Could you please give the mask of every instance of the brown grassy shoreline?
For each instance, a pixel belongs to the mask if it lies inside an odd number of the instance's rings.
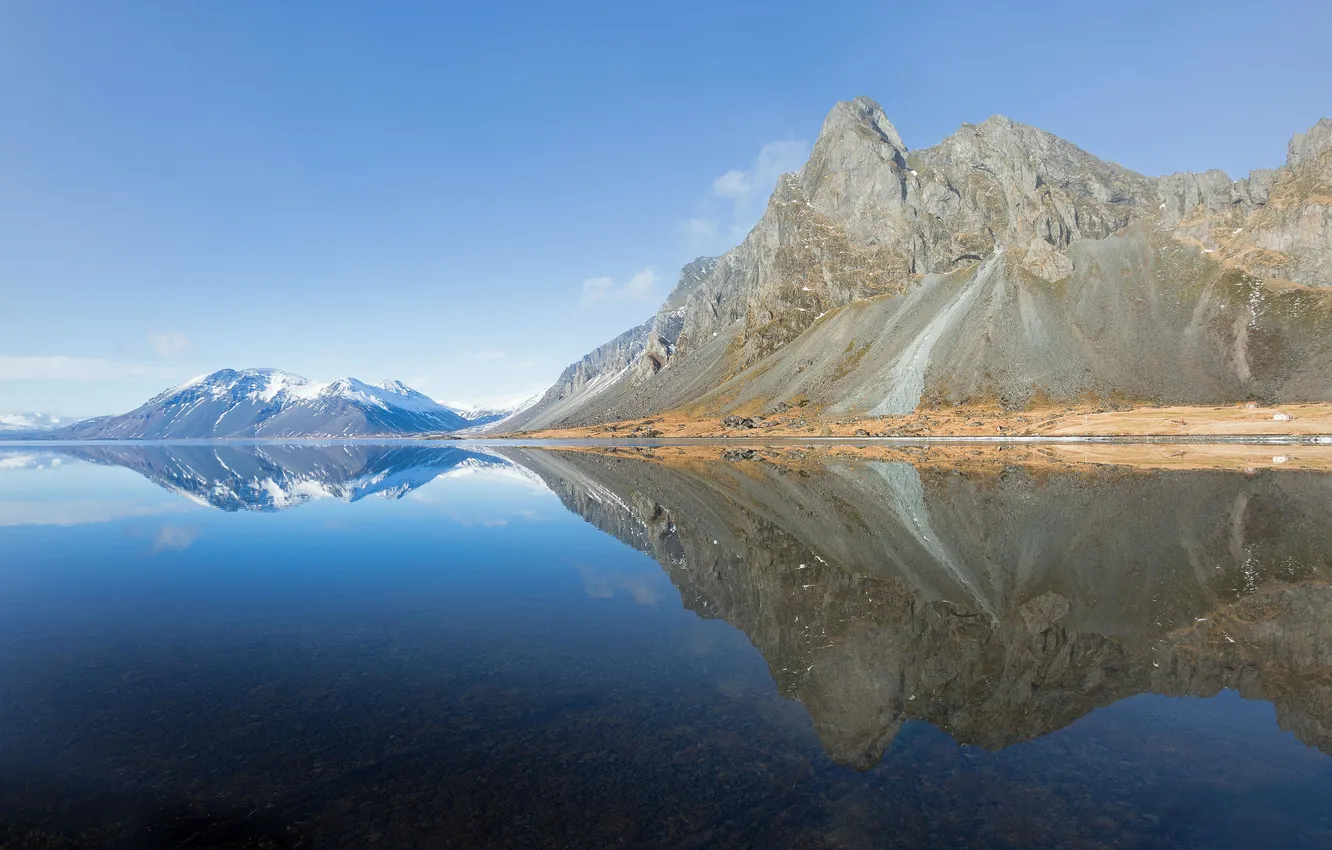
[[[1092,472],[1109,468],[1140,470],[1224,470],[1251,474],[1263,470],[1332,472],[1332,445],[1307,445],[1285,446],[1205,443],[1188,445],[1091,443],[968,445],[951,444],[911,445],[828,443],[805,446],[763,445],[756,439],[750,446],[739,440],[727,445],[703,444],[655,446],[629,445],[560,445],[543,447],[548,451],[627,457],[679,468],[701,469],[711,463],[770,463],[791,468],[815,468],[832,460],[903,461],[922,469],[956,470],[983,473],[1021,467],[1032,472],[1075,471]]]
[[[795,409],[768,416],[700,418],[673,412],[650,417],[578,428],[544,429],[496,436],[527,439],[578,439],[826,437],[1048,437],[1094,436],[1099,437],[1279,437],[1332,435],[1332,403],[1304,403],[1273,406],[1195,406],[1139,407],[1110,410],[1094,407],[1053,407],[1019,411],[1005,410],[997,406],[923,409],[906,416],[829,418]]]

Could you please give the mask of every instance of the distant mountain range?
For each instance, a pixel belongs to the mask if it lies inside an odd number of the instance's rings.
[[[1273,403],[1332,400],[1332,118],[1291,139],[1285,165],[1233,180],[1221,171],[1150,177],[1105,161],[1045,131],[997,116],[962,128],[934,147],[909,150],[879,104],[864,97],[834,105],[802,170],[780,177],[763,216],[741,244],[722,256],[692,261],[656,315],[571,364],[539,402],[504,423],[505,432],[594,425],[675,411],[692,418],[768,415],[796,406],[819,417],[895,416],[924,407],[999,404],[1008,409],[1089,401],[1212,405],[1254,400]]]
[[[449,409],[468,421],[469,425],[465,430],[470,433],[478,433],[490,430],[493,426],[536,403],[541,397],[541,393],[507,405],[486,407],[466,407],[458,405],[445,405]]]
[[[0,415],[0,438],[8,438],[46,435],[55,430],[75,423],[77,419],[42,413],[9,413]]]
[[[274,369],[223,369],[173,387],[126,414],[78,420],[39,413],[0,414],[0,439],[153,440],[252,438],[332,438],[408,436],[464,432],[477,434],[536,402],[537,396],[506,406],[479,407],[443,404],[398,381],[388,380],[372,384],[348,377],[325,383],[313,382],[294,374]]]

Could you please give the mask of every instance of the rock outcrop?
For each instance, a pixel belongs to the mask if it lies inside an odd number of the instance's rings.
[[[593,403],[566,391],[529,411],[522,427],[581,425],[684,409],[709,415],[740,412],[803,398],[832,413],[905,413],[923,404],[998,400],[1008,405],[1099,396],[1168,403],[1224,403],[1252,398],[1285,401],[1332,399],[1332,257],[1332,121],[1326,119],[1292,141],[1287,165],[1233,181],[1220,171],[1150,178],[1108,163],[1049,133],[999,117],[967,126],[934,147],[910,151],[877,103],[861,97],[834,106],[803,169],[780,178],[765,213],[743,243],[720,258],[693,263],[653,324],[657,329],[633,368],[602,372]]]
[[[627,331],[592,351],[565,369],[556,381],[534,405],[508,418],[504,423],[506,430],[517,430],[579,414],[597,416],[596,399],[605,395],[607,390],[621,381],[642,360],[653,325],[651,320]],[[603,415],[610,415],[607,409]]]

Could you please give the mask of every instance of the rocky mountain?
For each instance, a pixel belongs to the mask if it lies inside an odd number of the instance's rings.
[[[382,436],[450,432],[467,427],[471,423],[449,409],[396,380],[371,385],[349,377],[323,384],[275,369],[224,369],[169,389],[127,414],[90,419],[52,432],[52,436],[65,439],[177,439]]]
[[[614,385],[623,383],[629,373],[643,358],[653,323],[649,321],[630,329],[587,354],[580,360],[568,366],[535,404],[505,423],[508,431],[540,426],[583,414],[596,418],[599,410],[602,418],[610,418],[610,408],[598,408],[598,400],[602,393]]]
[[[513,430],[588,424],[678,410],[700,415],[755,412],[801,400],[828,414],[900,415],[923,405],[997,401],[1008,407],[1100,397],[1154,403],[1226,403],[1250,399],[1278,402],[1332,399],[1332,119],[1291,140],[1286,165],[1235,181],[1218,171],[1154,178],[1108,163],[1049,133],[998,116],[963,128],[934,147],[910,151],[878,104],[859,97],[832,108],[805,167],[780,179],[763,216],[741,245],[722,256],[692,262],[657,316],[572,364],[540,402],[510,424]]]
[[[652,319],[627,331],[594,350],[566,368],[556,381],[540,398],[502,423],[498,423],[491,430],[513,431],[546,426],[580,415],[600,422],[615,417],[617,392],[625,385],[651,377],[674,355],[683,328],[689,298],[716,269],[717,258],[698,258],[684,268],[678,284]],[[615,386],[617,391],[605,394],[606,406],[600,407],[603,393]]]
[[[681,448],[643,452],[549,451],[505,447],[499,451],[537,473],[571,511],[661,563],[685,605],[702,617],[723,619],[744,631],[763,656],[782,694],[804,704],[830,757],[858,769],[873,766],[907,720],[926,720],[962,742],[997,749],[1045,735],[1097,708],[1139,693],[1212,696],[1224,687],[1275,704],[1278,723],[1311,745],[1332,753],[1332,568],[1325,544],[1332,532],[1332,479],[1313,473],[1027,467],[995,452],[992,464],[960,469],[954,458],[932,461],[926,452],[820,460],[801,451],[679,457]]]

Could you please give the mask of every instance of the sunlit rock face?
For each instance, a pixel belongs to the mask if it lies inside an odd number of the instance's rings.
[[[691,263],[654,321],[632,331],[633,352],[618,338],[572,366],[550,397],[527,411],[514,429],[593,424],[675,410],[718,415],[804,399],[833,413],[903,414],[923,405],[997,400],[1009,405],[1109,396],[1164,403],[1213,404],[1258,398],[1282,401],[1332,399],[1332,118],[1292,138],[1286,164],[1236,180],[1217,170],[1149,178],[1107,161],[1047,132],[998,116],[961,128],[933,147],[910,150],[880,105],[864,96],[834,105],[802,170],[780,177],[764,214],[741,244],[721,256]]]
[[[1209,695],[1226,686],[1275,703],[1282,727],[1331,752],[1332,586],[1332,477],[1318,474],[1057,469],[992,466],[970,472],[896,460],[811,461],[786,455],[737,461],[701,459],[665,447],[646,457],[623,452],[504,450],[504,454],[538,474],[571,511],[659,561],[689,607],[702,616],[723,618],[744,631],[763,654],[783,694],[805,704],[831,758],[861,768],[875,764],[905,720],[925,719],[965,742],[997,749],[1059,729],[1096,707],[1142,692]]]

